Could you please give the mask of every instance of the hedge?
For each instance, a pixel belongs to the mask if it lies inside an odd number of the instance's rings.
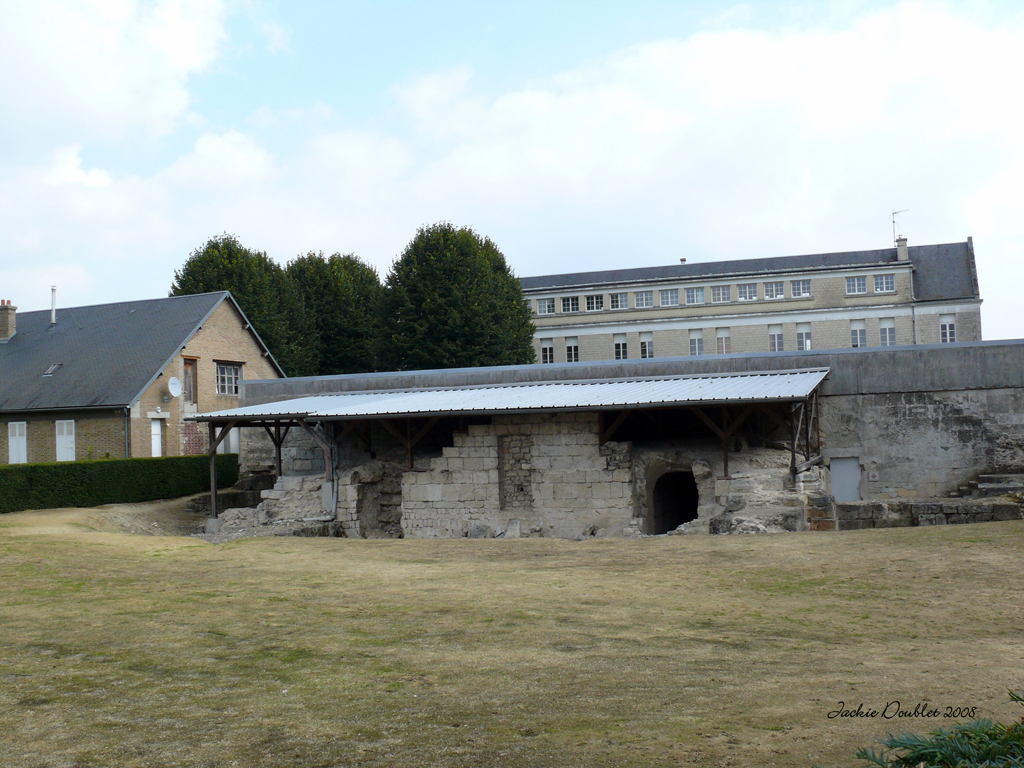
[[[121,459],[13,465],[0,466],[0,514],[23,510],[68,507],[89,507],[112,503],[130,503],[173,498],[208,491],[210,482],[208,455],[174,457]],[[217,454],[218,487],[232,486],[238,479],[238,454]]]

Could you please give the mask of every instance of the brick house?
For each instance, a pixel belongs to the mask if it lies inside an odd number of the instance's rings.
[[[0,302],[0,464],[111,458],[201,454],[206,451],[206,435],[184,417],[192,413],[236,407],[240,381],[247,378],[270,379],[285,375],[228,291],[196,295],[21,313],[8,301]],[[238,452],[238,438],[225,440],[223,451]]]
[[[538,363],[564,363],[660,357],[784,352],[851,347],[885,347],[981,340],[980,299],[972,238],[960,243],[912,246],[902,237],[892,249],[675,265],[520,278],[524,294],[530,304],[536,329],[534,344]]]

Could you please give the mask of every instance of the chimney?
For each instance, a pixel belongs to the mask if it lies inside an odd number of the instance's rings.
[[[10,300],[0,300],[0,343],[6,342],[15,335],[16,329],[16,315],[17,307],[12,306]]]
[[[909,254],[907,244],[907,237],[899,236],[896,241],[897,251],[897,261],[909,261]]]
[[[50,324],[51,328],[56,325],[56,286],[51,286],[51,317]]]

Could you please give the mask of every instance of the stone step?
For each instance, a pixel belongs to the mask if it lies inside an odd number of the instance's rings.
[[[973,495],[980,496],[996,496],[1012,492],[1024,492],[1024,483],[979,483],[973,491]]]
[[[238,490],[257,491],[270,489],[274,487],[275,479],[273,473],[259,473],[240,478],[234,487]]]
[[[982,474],[978,476],[978,484],[1003,484],[1010,483],[1018,485],[1024,485],[1024,474]]]

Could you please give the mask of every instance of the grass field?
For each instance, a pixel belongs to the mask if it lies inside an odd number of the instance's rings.
[[[364,541],[287,538],[248,539],[216,546],[191,538],[118,534],[126,519],[156,529],[167,504],[104,510],[60,510],[0,517],[0,762],[5,766],[291,766],[307,768],[343,766],[853,766],[853,752],[891,730],[923,731],[954,722],[948,719],[828,718],[839,705],[882,710],[887,703],[977,708],[976,715],[1006,720],[1020,716],[1005,690],[1024,686],[1024,522],[834,533],[571,542],[555,540]]]

